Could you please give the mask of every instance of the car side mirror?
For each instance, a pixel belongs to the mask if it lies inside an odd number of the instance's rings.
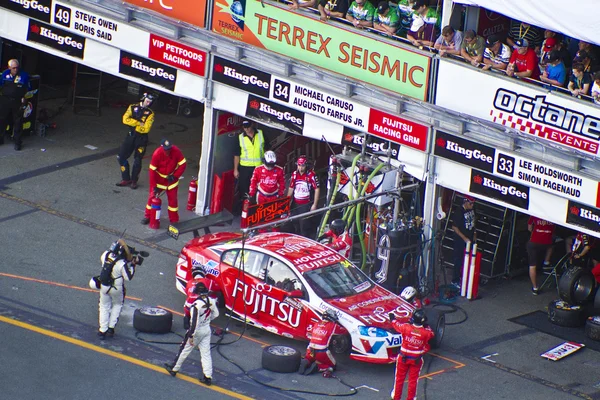
[[[297,298],[303,298],[304,296],[303,292],[300,290],[292,290],[288,295],[288,297]]]

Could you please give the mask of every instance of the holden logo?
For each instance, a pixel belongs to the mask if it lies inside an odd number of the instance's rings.
[[[128,57],[123,57],[121,61],[123,65],[130,66],[131,66],[131,59]]]
[[[578,215],[580,211],[579,207],[573,206],[570,208],[570,212],[573,214]]]
[[[256,100],[252,100],[249,104],[250,107],[254,109],[259,109],[260,107],[260,102]]]
[[[476,175],[473,179],[474,182],[481,185],[483,181],[482,177],[478,175]]]
[[[37,34],[41,31],[40,30],[39,26],[35,25],[33,25],[30,27],[30,31],[36,34]]]
[[[446,140],[442,138],[438,138],[436,142],[437,146],[441,147],[445,147],[446,145]]]
[[[216,64],[214,68],[215,71],[219,73],[223,73],[224,69],[222,65],[220,64]]]

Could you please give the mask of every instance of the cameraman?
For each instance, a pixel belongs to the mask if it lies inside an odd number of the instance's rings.
[[[120,167],[122,176],[122,180],[115,185],[121,187],[128,186],[136,190],[138,186],[137,182],[142,168],[142,159],[145,153],[148,142],[148,134],[152,127],[154,120],[154,112],[149,108],[157,97],[154,93],[144,93],[140,103],[131,104],[123,116],[123,123],[129,127],[129,132],[121,146],[117,157]],[[134,158],[133,167],[130,175],[128,159],[134,152]]]

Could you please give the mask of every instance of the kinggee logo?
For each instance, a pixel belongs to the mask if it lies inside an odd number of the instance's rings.
[[[271,115],[275,117],[281,121],[288,121],[295,124],[299,125],[303,125],[303,120],[300,118],[294,116],[288,111],[285,112],[277,110],[273,108],[269,105],[265,103],[261,102],[257,100],[254,100],[249,103],[249,107],[259,111],[264,112]]]
[[[497,183],[493,179],[477,175],[472,178],[475,183],[491,189],[495,190],[499,192],[504,196],[510,195],[527,200],[528,194],[520,190],[512,185],[508,186]]]
[[[129,66],[134,69],[148,73],[150,76],[154,77],[156,76],[161,77],[170,81],[175,81],[175,75],[167,72],[161,67],[156,68],[145,65],[142,61],[130,58],[131,57],[122,57],[121,61],[123,65]]]
[[[258,87],[263,88],[268,90],[270,86],[270,82],[266,82],[262,80],[255,75],[247,75],[239,72],[235,69],[231,67],[225,66],[221,64],[215,64],[215,71],[222,74],[226,76],[237,80],[241,82],[245,85],[250,84]]]
[[[600,216],[596,214],[592,211],[584,208],[583,207],[571,206],[570,209],[571,213],[587,220],[592,221],[599,224],[600,226]]]
[[[372,136],[370,136],[366,146],[370,151],[377,153],[387,153],[389,147],[391,147],[391,154],[395,157],[398,155],[399,145],[393,145],[390,141],[378,140]],[[364,141],[364,137],[358,134],[345,133],[343,139],[344,142],[354,145],[361,148]]]
[[[77,49],[82,50],[84,46],[83,43],[79,42],[68,35],[64,36],[53,32],[51,29],[39,26],[34,24],[30,28],[31,32],[52,40],[56,42],[60,46],[66,45]]]
[[[31,0],[10,0],[11,3],[13,3],[21,5],[23,9],[27,10],[30,9],[36,10],[45,14],[50,14],[50,7],[42,4],[38,1],[34,0],[30,1]]]
[[[484,154],[484,153],[477,149],[472,150],[461,146],[457,143],[443,138],[438,138],[436,141],[436,145],[454,153],[462,155],[466,160],[475,159],[480,160],[488,164],[493,165],[494,160],[492,156]]]

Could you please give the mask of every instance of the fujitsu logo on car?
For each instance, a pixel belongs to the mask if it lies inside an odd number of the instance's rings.
[[[39,35],[55,41],[60,45],[65,45],[82,50],[83,48],[83,43],[77,41],[70,36],[64,36],[54,33],[51,29],[40,27],[39,30]],[[36,28],[34,24],[31,29],[33,30]]]
[[[504,196],[509,195],[524,199],[528,199],[528,194],[519,190],[514,186],[507,186],[497,183],[492,179],[486,177],[482,177],[477,174],[473,179],[475,183],[479,184],[485,187],[495,190],[499,192]]]
[[[38,1],[34,0],[31,1],[27,0],[9,0],[13,3],[15,3],[23,6],[24,9],[32,9],[37,10],[46,14],[50,14],[50,7],[45,6],[39,3]]]
[[[131,67],[138,70],[146,72],[152,77],[157,76],[164,78],[171,81],[175,81],[175,76],[167,72],[162,68],[156,68],[150,67],[146,65],[142,62],[138,60],[132,59],[131,62]]]
[[[302,125],[303,123],[302,119],[294,116],[289,112],[284,112],[274,109],[267,104],[261,102],[258,110],[269,114],[275,116],[278,120],[283,121],[283,120],[291,122],[298,125]]]
[[[246,75],[242,73],[237,72],[235,68],[223,66],[223,75],[227,76],[240,81],[246,85],[251,84],[255,86],[261,87],[265,89],[269,89],[270,83],[260,80],[257,76],[253,75]]]
[[[465,148],[456,143],[449,140],[443,140],[438,141],[438,145],[445,143],[445,149],[455,153],[463,155],[467,159],[477,159],[489,164],[493,164],[493,157],[483,153],[477,149],[473,150]]]

